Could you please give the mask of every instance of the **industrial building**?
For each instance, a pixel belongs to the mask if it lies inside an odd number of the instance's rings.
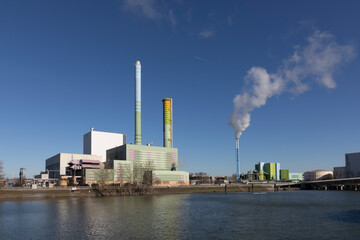
[[[280,180],[280,164],[278,163],[264,163],[263,168],[263,170],[267,180]]]
[[[276,174],[277,173],[276,168],[276,164],[274,163],[265,163],[264,166],[264,170],[263,168],[265,175],[266,173],[266,179],[269,180],[275,180],[277,179]]]
[[[83,136],[83,154],[94,155],[103,157],[102,158],[102,162],[106,162],[106,151],[111,148],[112,148],[126,144],[126,136],[125,134],[115,133],[104,132],[98,131],[94,131],[94,128],[91,128],[91,131],[87,133]]]
[[[289,170],[287,169],[281,169],[280,172],[280,180],[283,181],[289,181]]]
[[[255,179],[261,181],[265,180],[280,181],[281,179],[281,174],[280,163],[268,163],[260,162],[256,164],[255,165],[255,175],[256,175]]]
[[[303,180],[303,173],[289,173],[289,181],[296,182],[298,182]]]
[[[334,177],[335,179],[348,178],[360,177],[360,152],[356,152],[358,153],[346,153],[345,156],[345,166],[343,167],[334,167]]]
[[[346,167],[334,167],[333,173],[334,177],[334,179],[339,179],[346,178],[347,176],[346,171]]]
[[[144,145],[141,144],[141,65],[138,60],[135,64],[135,144],[127,144],[125,134],[94,131],[94,128],[83,136],[83,154],[60,153],[46,160],[45,168],[49,179],[65,179],[72,178],[73,182],[82,179],[81,183],[96,183],[100,181],[111,182],[127,182],[140,181],[145,175],[150,178],[151,184],[164,185],[162,184],[170,185],[189,184],[189,172],[178,171],[178,149],[173,147],[173,107],[171,98],[165,98],[162,100],[163,104],[163,147]]]
[[[107,182],[111,181],[115,183],[141,181],[145,174],[149,175],[152,184],[161,185],[165,184],[170,185],[189,184],[189,172],[177,171],[178,165],[178,149],[173,147],[172,110],[172,98],[165,98],[162,100],[163,104],[163,147],[144,145],[141,144],[141,65],[138,60],[135,64],[135,144],[128,144],[124,143],[123,145],[111,148],[106,151],[106,165],[109,170],[105,173]],[[86,183],[91,184],[100,181],[104,174],[104,171],[99,169],[86,169]]]
[[[58,179],[62,176],[72,176],[72,174],[68,172],[67,171],[67,167],[69,166],[69,162],[76,160],[96,160],[100,162],[102,161],[102,160],[101,156],[90,155],[86,154],[76,154],[64,153],[60,153],[56,155],[47,159],[46,160],[45,168],[49,173],[49,178],[51,179],[55,178]]]
[[[280,163],[270,163],[260,162],[256,164],[255,165],[255,171],[251,173],[251,170],[249,174],[252,175],[251,179],[254,180],[262,181],[266,180],[271,181],[302,181],[303,179],[302,173],[289,173],[289,169],[281,169],[280,167]]]
[[[333,171],[325,170],[313,170],[305,172],[304,173],[304,181],[309,181],[324,180],[333,179]]]
[[[345,168],[347,178],[360,177],[360,152],[356,153],[349,153],[345,154],[345,161],[346,165]]]

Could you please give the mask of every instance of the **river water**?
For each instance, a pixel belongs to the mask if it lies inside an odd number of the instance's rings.
[[[360,192],[328,191],[286,191],[284,192],[269,192],[265,194],[240,193],[218,194],[195,194],[146,196],[99,198],[74,198],[43,200],[19,201],[0,201],[0,239],[270,239],[360,239]]]

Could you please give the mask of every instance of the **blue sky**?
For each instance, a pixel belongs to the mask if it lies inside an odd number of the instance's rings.
[[[240,159],[242,172],[252,169],[257,161],[276,161],[291,172],[301,172],[313,169],[328,169],[344,165],[344,153],[360,151],[359,105],[360,73],[358,52],[360,33],[359,1],[194,1],[9,1],[0,2],[0,158],[3,162],[8,177],[16,177],[20,167],[27,168],[25,175],[31,176],[44,169],[46,159],[60,152],[82,153],[82,136],[93,126],[95,130],[125,133],[129,142],[134,142],[134,62],[139,59],[142,64],[142,142],[162,146],[162,97],[173,97],[174,115],[174,145],[179,148],[179,159],[183,159],[183,169],[192,172],[202,171],[214,175],[229,175],[235,172],[235,132],[229,124],[229,118],[234,109],[233,99],[236,95],[253,94],[255,78],[248,75],[253,68],[266,70],[270,77],[271,85],[277,78],[285,86],[280,89],[265,92],[265,104],[252,108],[250,125],[240,136]],[[329,76],[337,85],[327,85],[321,80],[324,75]],[[293,91],[301,82],[307,86],[306,91]],[[299,56],[305,61],[291,62],[293,56]],[[290,77],[286,75],[289,63],[293,64]],[[312,48],[316,43],[318,48],[309,55],[306,50]],[[309,39],[317,35],[319,42],[311,43]]]

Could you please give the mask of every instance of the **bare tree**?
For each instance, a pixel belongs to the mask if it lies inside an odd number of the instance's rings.
[[[237,175],[236,174],[232,174],[231,178],[232,182],[236,183],[237,181]]]
[[[0,187],[3,187],[4,185],[4,172],[3,163],[4,162],[0,161]]]
[[[96,172],[95,177],[95,178],[99,184],[100,185],[102,186],[112,181],[113,181],[113,170],[111,169],[100,169]]]
[[[142,163],[136,162],[131,165],[126,165],[123,167],[124,173],[124,178],[127,183],[125,185],[127,189],[128,193],[128,195],[143,195],[147,193],[152,183],[152,175],[151,171],[153,170],[153,163],[152,161],[148,161],[144,163]]]
[[[143,174],[142,180],[143,184],[147,185],[151,185],[152,183],[152,171],[154,168],[154,166],[153,161],[148,161],[144,164],[143,169],[144,173]]]

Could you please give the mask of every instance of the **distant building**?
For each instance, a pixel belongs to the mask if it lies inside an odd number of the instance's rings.
[[[360,177],[360,152],[356,153],[349,153],[345,154],[345,161],[346,165],[345,168],[347,178]]]
[[[298,182],[303,180],[303,173],[289,173],[289,180],[293,182]]]
[[[49,172],[45,171],[44,172],[40,172],[40,174],[39,175],[35,175],[34,177],[35,179],[39,179],[44,180],[45,179],[49,179]]]
[[[106,162],[106,151],[109,149],[120,146],[126,144],[126,136],[125,134],[95,131],[91,127],[91,131],[87,133],[83,136],[83,154],[94,155],[103,157],[102,158],[101,162]]]
[[[339,179],[346,178],[347,174],[346,176],[346,167],[334,167],[333,173],[334,175],[334,179]]]
[[[97,160],[102,161],[102,160],[101,156],[90,155],[86,154],[76,154],[64,153],[60,153],[56,155],[47,159],[46,160],[45,168],[47,172],[48,170],[49,172],[49,178],[55,178],[59,179],[62,176],[70,176],[71,173],[67,173],[66,170],[68,166],[69,163],[73,160]]]
[[[333,179],[333,171],[325,170],[312,170],[304,173],[304,181],[309,181],[324,180]]]
[[[276,172],[277,174],[276,168],[276,164],[274,163],[265,163],[264,166],[264,172],[266,176],[266,179],[269,180],[277,180]]]
[[[267,180],[273,180],[280,181],[281,179],[281,172],[280,163],[268,163],[260,162],[256,164],[255,165],[255,170],[252,174],[251,172],[252,177],[250,177],[254,180],[258,180],[260,181]],[[250,174],[249,172],[248,175]]]
[[[288,181],[289,179],[289,170],[287,169],[281,169],[280,172],[280,180],[283,181]]]
[[[280,181],[280,172],[281,168],[280,167],[280,163],[276,163],[276,180],[279,181]]]

